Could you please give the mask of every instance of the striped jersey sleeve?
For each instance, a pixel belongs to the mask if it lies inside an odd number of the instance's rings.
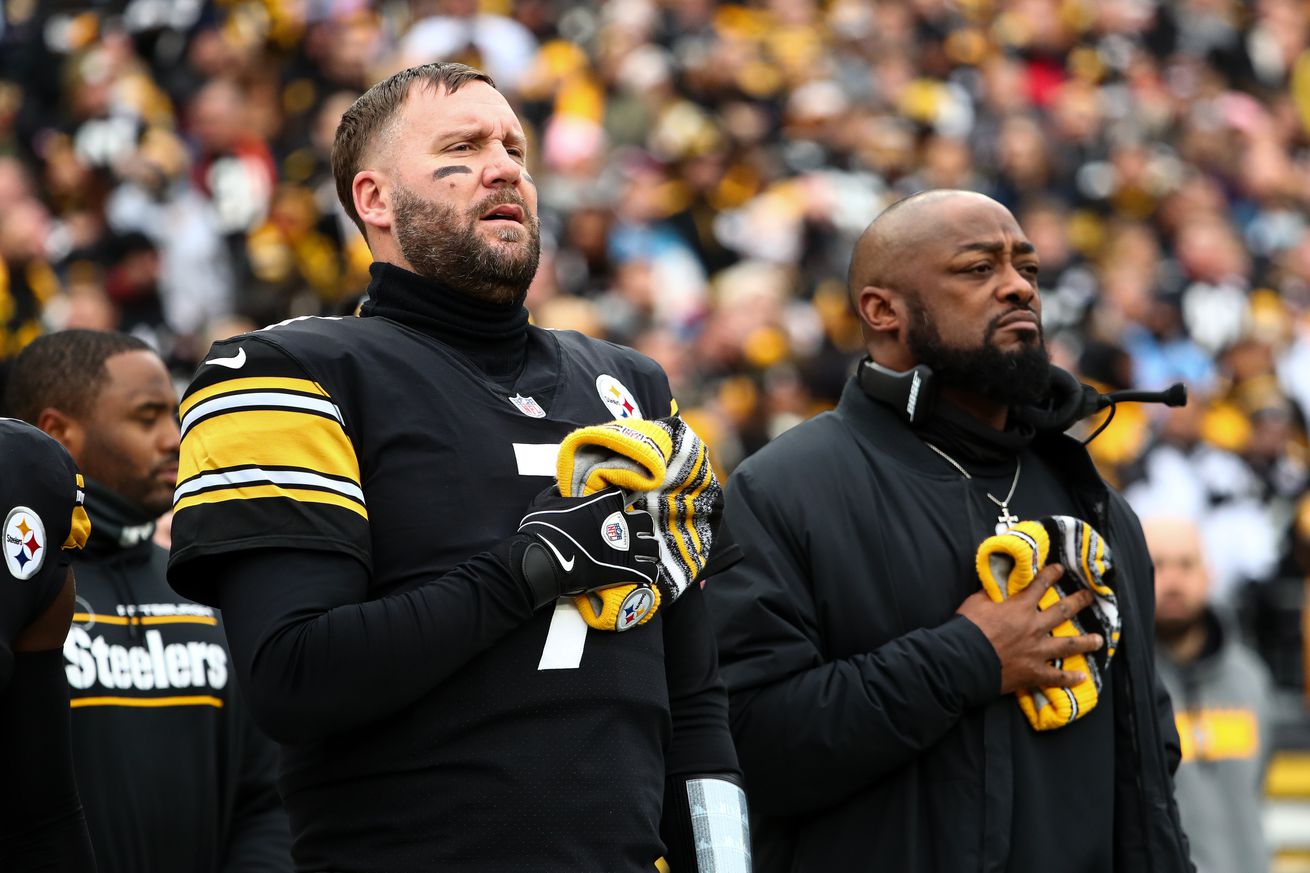
[[[180,403],[181,448],[173,517],[170,580],[182,575],[176,568],[199,557],[256,548],[286,547],[347,552],[369,565],[368,511],[361,483],[360,465],[341,410],[327,389],[282,350],[258,337],[244,336],[216,344]]]

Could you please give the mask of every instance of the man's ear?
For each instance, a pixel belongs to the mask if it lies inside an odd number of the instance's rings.
[[[86,438],[85,428],[77,419],[56,408],[46,406],[38,416],[35,423],[37,427],[61,443],[68,451],[75,461],[79,462]]]
[[[382,231],[389,231],[393,220],[391,205],[391,191],[389,182],[383,174],[374,170],[362,170],[355,175],[352,184],[352,197],[357,212],[365,225],[377,228]]]
[[[899,295],[890,289],[877,286],[867,285],[859,292],[857,304],[858,314],[869,332],[877,336],[888,337],[896,335],[902,328],[904,307]]]

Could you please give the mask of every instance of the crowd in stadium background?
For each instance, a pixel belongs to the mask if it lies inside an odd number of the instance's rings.
[[[127,330],[156,345],[183,384],[211,340],[294,316],[351,313],[367,283],[368,249],[339,206],[328,157],[339,114],[370,84],[403,67],[444,58],[485,68],[515,106],[532,140],[530,168],[541,192],[543,260],[527,302],[536,323],[606,337],[651,355],[667,370],[686,417],[713,448],[721,475],[780,431],[833,404],[863,345],[844,287],[853,240],[882,207],[922,188],[964,188],[986,193],[1011,208],[1041,255],[1044,332],[1056,362],[1104,389],[1187,383],[1194,399],[1184,410],[1124,406],[1092,447],[1104,474],[1145,513],[1164,506],[1202,520],[1221,599],[1237,604],[1283,690],[1304,694],[1305,652],[1299,627],[1310,560],[1310,222],[1310,8],[1296,0],[614,0],[605,4],[538,0],[6,0],[0,20],[0,362],[38,334],[71,326]]]

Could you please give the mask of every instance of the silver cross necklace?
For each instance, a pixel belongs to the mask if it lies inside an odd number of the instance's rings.
[[[1019,521],[1018,517],[1011,514],[1008,508],[1008,504],[1015,492],[1021,471],[1021,459],[1016,455],[1016,466],[1014,476],[1009,491],[1003,500],[995,497],[990,492],[986,492],[987,497],[1000,508],[995,529],[996,534],[1000,534]],[[931,443],[925,442],[927,446],[952,465],[967,480],[974,478],[962,466],[941,449]]]

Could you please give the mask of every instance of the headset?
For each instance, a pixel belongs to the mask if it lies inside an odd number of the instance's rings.
[[[1103,394],[1062,368],[1052,365],[1050,391],[1043,404],[1023,407],[1015,413],[1039,430],[1065,431],[1076,423],[1107,407],[1111,409],[1110,415],[1084,443],[1088,443],[1102,432],[1112,420],[1117,402],[1159,403],[1169,407],[1181,407],[1187,404],[1187,390],[1181,382],[1160,391],[1122,390]],[[937,400],[938,386],[931,368],[922,364],[905,371],[892,370],[866,357],[859,365],[857,376],[860,387],[867,395],[888,405],[910,424],[920,423],[931,414]]]

